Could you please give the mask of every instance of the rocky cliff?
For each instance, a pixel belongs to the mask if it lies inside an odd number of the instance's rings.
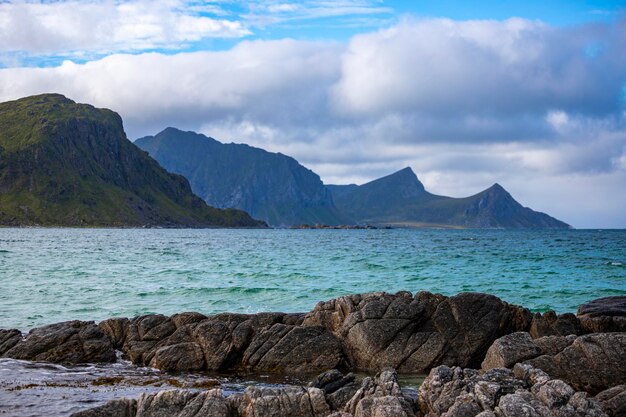
[[[192,132],[185,132],[172,128],[168,128],[154,136],[150,136],[138,139],[135,144],[145,150],[165,168],[188,178],[195,193],[202,197],[210,205],[222,208],[237,208],[249,212],[253,217],[261,219],[274,226],[288,226],[300,224],[327,224],[334,225],[350,222],[334,208],[330,193],[316,174],[301,165],[293,158],[277,153],[272,153],[242,144],[223,144],[211,138]]]
[[[14,226],[161,226],[170,227],[259,226],[263,225],[244,212],[236,210],[220,210],[209,206],[192,193],[187,180],[183,177],[169,173],[126,138],[120,116],[112,111],[74,102],[58,94],[43,94],[0,104],[0,224]]]

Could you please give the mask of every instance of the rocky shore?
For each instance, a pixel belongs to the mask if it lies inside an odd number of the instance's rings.
[[[76,321],[59,323],[31,330],[26,336],[17,330],[0,330],[0,357],[69,364],[117,361],[116,351],[135,364],[175,372],[204,371],[244,371],[301,374],[321,373],[308,387],[249,387],[242,393],[226,395],[218,388],[203,391],[173,390],[145,394],[138,399],[121,399],[76,415],[85,416],[377,416],[626,416],[626,297],[608,297],[580,306],[576,314],[533,314],[527,309],[506,303],[495,296],[477,293],[464,293],[451,297],[426,292],[393,294],[373,293],[347,296],[319,303],[311,312],[299,314],[272,313],[203,315],[198,313],[182,313],[168,317],[160,315],[109,319],[100,323]],[[402,393],[395,373],[428,374],[415,399]],[[352,371],[378,373],[358,381]]]

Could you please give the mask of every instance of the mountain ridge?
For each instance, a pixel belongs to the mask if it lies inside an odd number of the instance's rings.
[[[350,225],[361,224],[431,227],[505,228],[566,228],[570,226],[545,214],[523,207],[498,183],[472,196],[460,198],[435,195],[427,191],[412,169],[408,167],[361,185],[324,185],[317,174],[301,165],[292,157],[241,144],[224,144],[212,138],[193,132],[186,132],[170,127],[155,135],[137,139],[135,143],[157,160],[167,169],[187,177],[194,191],[210,204],[219,207],[235,207],[243,209],[275,226],[286,227],[304,224]]]
[[[386,225],[414,224],[424,228],[430,225],[434,227],[453,226],[472,228],[571,228],[571,226],[544,213],[537,212],[520,204],[497,182],[488,188],[468,197],[456,198],[432,194],[426,190],[410,167],[406,167],[394,173],[361,185],[328,185],[338,209],[351,215],[356,222]],[[413,190],[407,190],[407,179],[413,179]]]
[[[309,169],[301,165],[292,157],[279,153],[274,153],[244,144],[222,143],[205,135],[169,127],[154,136],[147,136],[136,140],[135,144],[146,151],[168,170],[183,175],[189,179],[192,189],[209,204],[218,207],[234,207],[242,209],[274,226],[283,227],[303,223],[322,223],[336,225],[348,222],[335,208],[330,192],[323,184],[319,176]]]

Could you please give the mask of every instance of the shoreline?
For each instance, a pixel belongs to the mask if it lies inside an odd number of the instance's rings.
[[[595,300],[580,306],[577,314],[531,313],[528,309],[507,303],[494,296],[480,293],[463,293],[450,297],[424,292],[414,294],[402,291],[395,294],[381,293],[355,294],[320,302],[309,313],[268,313],[246,314],[225,313],[209,316],[196,313],[181,313],[171,316],[153,315],[105,320],[99,323],[75,321],[64,322],[33,329],[26,336],[17,330],[0,330],[0,357],[64,364],[97,363],[115,363],[120,355],[137,367],[149,367],[173,374],[250,372],[268,375],[321,375],[333,369],[335,377],[352,387],[343,394],[352,398],[361,387],[360,404],[381,385],[398,387],[395,393],[387,395],[403,410],[415,409],[411,415],[435,416],[440,414],[415,414],[429,395],[443,395],[428,391],[433,385],[450,383],[475,385],[476,381],[498,374],[498,383],[516,384],[532,393],[531,386],[557,380],[574,387],[572,392],[587,391],[586,399],[626,382],[626,297],[620,296]],[[419,399],[411,400],[402,397],[397,375],[429,374],[421,388]],[[249,406],[268,395],[297,395],[285,388],[272,388],[274,394],[252,387],[253,396],[245,400]],[[177,397],[184,394],[169,394],[186,404],[198,395],[211,395],[211,403],[229,401],[224,395],[210,389],[187,395],[184,401]],[[355,380],[352,372],[359,371],[378,376]],[[595,359],[584,353],[595,346],[603,346]],[[332,392],[319,395],[330,405]],[[360,384],[369,384],[371,393],[365,394]],[[590,399],[584,407],[600,407]],[[136,408],[142,400],[129,400]],[[143,394],[153,399],[160,393]],[[451,380],[434,383],[438,377]],[[363,406],[376,403],[368,399]],[[622,398],[626,399],[626,384]]]

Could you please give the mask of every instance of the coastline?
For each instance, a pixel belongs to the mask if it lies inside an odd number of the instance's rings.
[[[399,392],[383,397],[396,397],[401,409],[423,408],[428,389],[442,374],[456,376],[454,369],[483,369],[475,374],[463,370],[456,380],[458,385],[468,378],[487,378],[490,369],[509,369],[506,378],[520,380],[520,373],[546,373],[539,379],[546,383],[553,380],[563,381],[574,389],[595,396],[626,381],[626,297],[605,298],[580,306],[578,314],[532,313],[527,309],[506,303],[494,296],[478,293],[463,293],[450,297],[424,292],[415,293],[401,292],[395,294],[379,293],[357,294],[321,302],[309,313],[218,314],[209,317],[198,313],[180,313],[170,317],[158,315],[110,319],[98,323],[77,321],[60,323],[31,330],[26,336],[16,330],[0,330],[0,357],[68,364],[91,363],[116,363],[119,352],[136,366],[156,368],[168,372],[255,372],[288,375],[308,375],[338,369],[342,379],[351,372],[364,371],[378,374],[378,380],[370,378],[368,384],[397,385],[397,374],[430,374],[420,391],[420,399],[406,405]],[[580,354],[594,346],[603,346],[604,356],[581,363]],[[227,397],[213,393],[218,402]]]

